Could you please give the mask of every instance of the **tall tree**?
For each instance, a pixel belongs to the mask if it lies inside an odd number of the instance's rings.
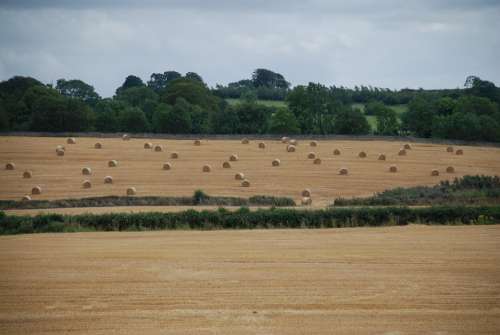
[[[169,82],[182,77],[182,76],[179,72],[173,71],[166,71],[162,73],[152,73],[150,77],[150,79],[147,83],[148,87],[149,87],[158,93],[165,89]]]
[[[124,82],[116,91],[116,95],[119,95],[121,91],[134,87],[139,87],[144,86],[142,79],[134,75],[131,75],[127,76]]]
[[[94,87],[80,80],[76,79],[71,80],[59,79],[57,81],[56,88],[61,94],[65,96],[82,100],[88,104],[93,105],[100,99],[100,96],[95,92]]]
[[[290,135],[295,134],[299,134],[300,132],[299,124],[294,114],[290,112],[288,108],[278,108],[277,110],[271,117],[269,128],[269,132],[275,134],[288,134]]]

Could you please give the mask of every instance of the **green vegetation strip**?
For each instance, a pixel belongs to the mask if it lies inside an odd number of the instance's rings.
[[[222,208],[212,211],[201,211],[189,210],[177,213],[160,213],[156,212],[142,213],[91,214],[75,215],[44,214],[33,217],[27,216],[9,216],[0,211],[0,235],[31,233],[95,231],[128,231],[189,229],[202,230],[231,229],[310,228],[369,227],[405,225],[413,223],[438,225],[471,224],[500,224],[500,206],[480,207],[450,206],[439,207],[412,208],[402,207],[367,208],[351,208],[312,210],[282,209],[275,208],[252,211],[244,207],[234,212]]]

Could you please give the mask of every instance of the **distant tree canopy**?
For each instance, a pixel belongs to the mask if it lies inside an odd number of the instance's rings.
[[[101,97],[95,92],[94,87],[80,80],[76,79],[71,80],[59,79],[57,81],[56,88],[61,94],[65,96],[82,100],[88,104],[92,105],[96,103]]]

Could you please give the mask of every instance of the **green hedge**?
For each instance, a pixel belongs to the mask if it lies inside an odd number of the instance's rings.
[[[290,228],[326,228],[349,227],[403,225],[414,223],[443,225],[448,224],[493,224],[500,223],[500,206],[482,207],[456,207],[444,206],[440,207],[414,208],[400,207],[370,208],[349,208],[312,210],[280,209],[276,208],[252,211],[247,208],[243,207],[236,211],[228,211],[222,208],[214,211],[199,211],[191,210],[175,213],[163,213],[155,212],[133,213],[94,214],[72,215],[46,214],[33,217],[27,216],[7,216],[4,212],[0,212],[0,234],[82,231],[106,231],[188,229],[206,230],[221,229]]]

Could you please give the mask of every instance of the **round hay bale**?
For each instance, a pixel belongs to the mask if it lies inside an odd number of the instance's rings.
[[[294,152],[296,151],[296,147],[293,145],[289,144],[287,147],[287,152]]]
[[[113,182],[113,177],[111,176],[106,176],[104,179],[104,183],[107,184],[112,184]]]
[[[302,197],[311,197],[311,190],[307,188],[305,189],[301,192]]]
[[[406,149],[403,148],[399,150],[398,155],[401,156],[405,156],[407,154]]]
[[[454,152],[454,148],[452,146],[448,146],[446,149],[447,152],[452,153]]]
[[[211,170],[211,166],[207,164],[203,166],[202,171],[205,172],[210,172]]]
[[[163,170],[171,170],[172,166],[171,164],[172,163],[167,162],[163,163],[163,167],[162,165]]]
[[[439,176],[439,171],[437,169],[433,169],[431,172],[431,176]]]
[[[117,167],[118,163],[117,160],[112,160],[108,161],[108,167]]]
[[[86,180],[82,183],[82,187],[86,189],[92,188],[91,187],[92,185],[90,180]]]
[[[32,199],[30,195],[24,195],[21,200],[24,201],[31,201]]]
[[[412,148],[410,144],[406,143],[403,148],[407,150],[411,150]]]
[[[57,150],[65,150],[65,146],[61,145],[57,145],[56,150],[57,153]]]
[[[234,180],[244,180],[245,178],[244,174],[241,172],[237,173],[236,173],[234,178],[236,179]]]
[[[313,141],[310,142],[310,146],[313,147],[317,147],[318,143],[318,142],[313,140]]]
[[[226,161],[224,161],[222,165],[222,167],[226,169],[231,168],[231,166],[230,162]]]
[[[334,155],[340,155],[341,153],[339,149],[335,149],[333,152]]]
[[[235,162],[233,161],[238,161],[239,159],[238,155],[236,154],[232,154],[229,158],[230,161]]]
[[[29,179],[27,178],[32,178],[32,172],[28,170],[26,171],[24,171],[23,174],[23,178]]]
[[[131,139],[130,135],[128,134],[123,134],[122,136],[122,140],[127,141]]]
[[[126,191],[126,195],[129,196],[136,195],[137,192],[135,187],[128,187]]]
[[[153,145],[151,142],[145,142],[143,147],[145,148],[143,149],[152,149]]]
[[[280,159],[277,158],[272,161],[272,166],[275,167],[280,166],[281,162],[280,163]]]
[[[56,152],[57,156],[64,156],[65,154],[65,150],[63,149],[56,149]]]
[[[366,152],[362,151],[360,153],[359,151],[358,157],[361,158],[366,158],[367,156]]]
[[[285,136],[286,137],[282,137],[281,140],[281,142],[285,144],[289,143],[290,138]]]
[[[246,179],[245,179],[241,182],[241,186],[244,187],[250,187],[250,181]]]
[[[463,150],[461,149],[457,149],[459,150],[456,150],[455,154],[458,155],[463,155]]]
[[[242,144],[249,144],[249,140],[247,138],[243,138],[241,141]]]
[[[201,146],[201,140],[198,140],[198,139],[194,141],[194,145],[197,146]]]
[[[323,162],[322,161],[320,158],[316,158],[315,160],[314,158],[313,164],[318,165],[319,165]]]
[[[91,168],[87,167],[84,167],[82,170],[82,174],[85,175],[91,175],[92,173],[92,172]]]
[[[157,145],[154,147],[154,151],[157,152],[162,152],[163,150],[163,146],[161,145]]]
[[[309,197],[303,197],[301,200],[301,204],[305,206],[310,206],[312,203],[312,199]]]
[[[296,146],[298,145],[298,141],[294,139],[290,139],[289,142],[290,145]]]
[[[179,157],[179,156],[178,152],[172,152],[170,156],[172,159],[178,159]]]
[[[263,142],[261,142],[258,144],[258,148],[263,149],[267,148],[266,147],[266,144]]]
[[[396,165],[391,165],[389,168],[389,172],[390,172],[394,173],[398,171],[398,169]]]
[[[94,144],[94,148],[97,149],[102,149],[102,144],[99,142],[98,142]]]
[[[449,173],[455,173],[455,170],[453,166],[449,166],[446,168],[446,172]]]
[[[31,191],[32,195],[38,195],[42,193],[42,188],[40,186],[37,186],[33,187]]]
[[[378,156],[378,160],[385,161],[386,159],[386,155],[385,154],[381,154]]]
[[[309,152],[307,156],[308,159],[314,159],[316,158],[316,154],[313,152]]]
[[[339,174],[342,175],[348,175],[348,169],[346,168],[342,168],[339,170]]]
[[[11,162],[7,162],[9,163],[6,163],[5,168],[7,170],[15,170],[15,163]]]
[[[67,144],[76,144],[76,139],[72,137],[67,139]]]

